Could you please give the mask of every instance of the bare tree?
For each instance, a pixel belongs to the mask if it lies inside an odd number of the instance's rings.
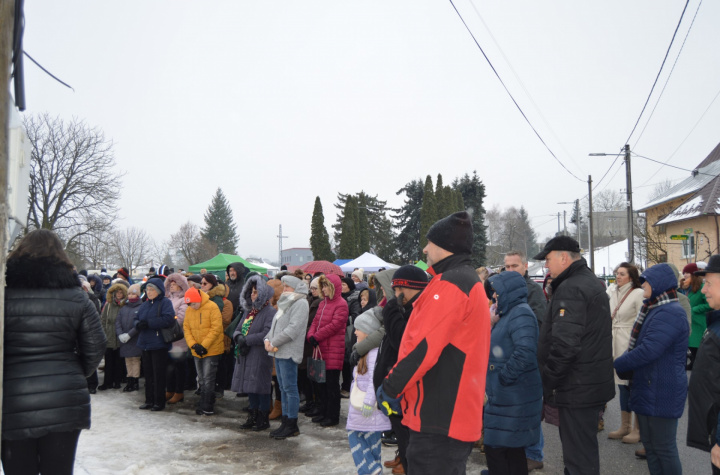
[[[127,267],[131,273],[139,266],[147,263],[152,249],[153,244],[152,240],[145,231],[135,228],[129,228],[123,231],[118,231],[113,234],[111,242],[116,258],[122,266]]]
[[[217,247],[201,236],[199,227],[189,221],[181,226],[177,233],[171,235],[169,243],[170,247],[177,250],[182,254],[188,265],[199,263],[214,257],[217,253]]]
[[[90,234],[86,234],[78,237],[75,241],[78,254],[82,255],[87,261],[91,269],[98,269],[104,266],[108,266],[113,256],[113,248],[111,244],[113,236],[112,232],[103,230],[99,230],[98,232]]]
[[[626,197],[617,190],[609,189],[605,189],[593,195],[593,211],[618,211],[626,208]],[[587,209],[587,200],[585,200],[585,209]]]
[[[653,201],[661,196],[667,192],[673,185],[671,179],[667,179],[664,181],[656,184],[651,193],[649,197],[649,201]]]
[[[45,114],[25,117],[24,124],[32,146],[28,222],[28,227],[50,229],[58,233],[69,247],[82,236],[110,229],[111,225],[117,214],[118,187],[123,174],[114,171],[115,161],[112,141],[107,139],[101,129],[89,127],[85,122],[74,119],[67,121]]]

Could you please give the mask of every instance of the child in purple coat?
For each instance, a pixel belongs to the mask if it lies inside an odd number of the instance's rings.
[[[346,428],[348,432],[348,438],[352,456],[359,475],[373,475],[382,473],[381,454],[381,442],[382,432],[390,430],[391,426],[389,419],[377,409],[373,380],[373,376],[378,349],[374,348],[359,360],[354,370],[354,379],[351,390],[351,395]],[[380,328],[380,323],[372,314],[372,309],[358,316],[355,321],[355,334],[359,343],[368,336]]]

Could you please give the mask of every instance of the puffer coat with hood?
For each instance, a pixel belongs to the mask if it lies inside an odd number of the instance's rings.
[[[139,334],[137,346],[143,350],[170,349],[171,345],[165,342],[160,331],[163,328],[168,328],[174,324],[175,312],[171,301],[165,297],[164,284],[162,279],[155,277],[148,280],[147,284],[153,284],[159,291],[158,295],[154,300],[149,299],[144,301],[136,315],[135,328],[139,330]],[[146,329],[138,329],[139,322],[147,322],[148,326]]]
[[[189,287],[187,280],[184,276],[178,273],[168,275],[164,283],[166,296],[172,303],[178,323],[183,326],[186,310],[188,306],[184,299],[184,295]],[[188,347],[184,338],[172,343],[172,353],[181,353],[187,351]],[[170,283],[175,282],[181,290],[174,292],[170,292]]]
[[[213,301],[218,307],[221,313],[222,313],[224,306],[224,298],[226,289],[224,284],[218,283],[218,285],[209,290],[207,294],[212,302]]]
[[[525,447],[535,444],[539,440],[542,404],[542,382],[537,363],[537,344],[539,331],[537,319],[532,309],[527,302],[528,290],[525,279],[518,272],[504,272],[491,277],[489,281],[492,288],[498,296],[497,312],[499,319],[491,332],[490,354],[487,372],[486,386],[487,402],[484,409],[483,421],[484,429],[484,443],[492,447]]]
[[[246,356],[238,355],[232,380],[231,390],[240,393],[269,394],[271,390],[272,366],[273,361],[265,349],[264,340],[271,327],[272,321],[277,310],[269,303],[274,294],[274,290],[258,275],[253,275],[247,279],[240,297],[240,301],[244,314],[233,335],[233,340],[237,343],[239,337],[242,333],[242,328],[252,308],[258,310],[245,337],[246,344],[250,349]],[[253,287],[257,288],[258,293],[255,302],[250,299]]]
[[[227,266],[226,271],[228,274],[228,278],[226,281],[226,286],[228,287],[229,291],[227,298],[232,304],[236,314],[240,309],[240,295],[244,285],[247,269],[241,262],[235,262]],[[229,274],[231,268],[235,270],[236,274],[236,279],[230,279]]]
[[[684,410],[688,385],[685,367],[689,328],[685,312],[677,301],[670,302],[650,308],[645,318],[633,349],[626,352],[615,360],[614,365],[619,375],[632,371],[632,382],[630,388],[630,405],[633,411],[641,415],[665,418],[680,418]],[[675,275],[667,264],[657,264],[644,272],[641,276],[641,282],[647,281],[652,289],[651,297],[643,302],[656,298],[662,292],[678,287]]]
[[[4,358],[2,416],[2,440],[38,438],[54,432],[66,432],[90,427],[90,396],[85,378],[93,374],[104,355],[106,342],[96,307],[91,302],[70,267],[49,259],[12,258],[7,260],[4,321]]]
[[[107,340],[107,348],[112,350],[119,348],[120,344],[116,334],[116,322],[119,311],[126,305],[128,296],[127,289],[129,288],[122,284],[117,283],[110,286],[106,294],[106,302],[102,310],[101,317],[101,321]],[[117,291],[121,291],[123,295],[119,301],[116,301],[115,294]]]
[[[192,347],[197,343],[203,346],[208,351],[203,357],[219,355],[224,352],[222,317],[216,304],[209,299],[208,295],[205,292],[199,291],[202,299],[200,308],[196,310],[189,305],[186,310],[183,327],[186,342],[186,346],[190,348],[193,356],[201,358]]]
[[[326,370],[342,370],[345,351],[345,335],[349,312],[347,303],[341,296],[341,279],[335,275],[325,275],[320,277],[318,283],[322,293],[322,286],[332,285],[334,289],[332,299],[326,296],[319,306],[314,320],[308,332],[307,341],[314,336],[326,365]]]

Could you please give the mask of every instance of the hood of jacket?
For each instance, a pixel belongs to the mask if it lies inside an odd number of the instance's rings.
[[[226,292],[226,288],[224,284],[218,283],[218,285],[214,287],[207,292],[208,296],[211,298],[218,296],[222,299],[224,297]]]
[[[394,269],[389,269],[376,273],[374,276],[375,280],[379,283],[387,300],[390,300],[394,296],[394,292],[392,288],[392,279],[396,270]]]
[[[647,281],[652,289],[652,293],[650,299],[653,299],[662,293],[668,290],[677,288],[677,279],[670,265],[664,264],[657,264],[647,269],[641,274],[640,279],[641,283]]]
[[[178,273],[171,273],[166,279],[164,283],[165,293],[170,294],[170,285],[173,281],[180,287],[183,293],[187,291],[189,287],[186,277]]]
[[[333,298],[323,297],[330,302],[336,301],[343,298],[341,293],[342,289],[341,284],[341,280],[339,276],[332,274],[330,275],[324,275],[320,277],[319,282],[320,285],[333,285],[334,291]]]
[[[518,273],[513,271],[507,271],[491,276],[489,279],[490,284],[497,295],[497,311],[500,316],[506,315],[512,308],[521,303],[526,303],[528,294],[525,278]]]
[[[226,268],[226,273],[227,271],[229,281],[234,282],[242,282],[247,272],[247,268],[243,264],[239,262],[229,264]],[[237,279],[231,279],[229,272],[231,268],[235,270],[237,275]]]
[[[377,306],[377,297],[375,292],[371,289],[367,288],[360,291],[360,295],[357,297],[360,299],[362,295],[363,292],[367,292],[368,296],[368,302],[366,306],[362,308],[364,308],[364,310],[368,310],[376,306]]]
[[[124,306],[127,302],[128,294],[128,287],[120,283],[116,283],[111,285],[107,291],[106,296],[106,301],[115,304],[114,296],[115,292],[119,290],[123,292],[123,297],[122,301],[118,304],[116,304],[120,307]]]
[[[78,287],[82,287],[78,275],[72,269],[56,260],[47,258],[37,258],[21,257],[8,259],[6,265],[6,284],[8,288],[22,288],[35,289],[39,288],[50,289],[68,289]]]
[[[260,275],[253,275],[246,280],[240,298],[240,304],[245,311],[249,311],[253,307],[258,310],[262,308],[264,304],[272,298],[274,294],[274,289],[268,285]],[[258,295],[254,303],[252,302],[251,297],[252,288],[254,285],[257,289]]]
[[[148,284],[152,284],[158,289],[159,293],[158,297],[154,300],[159,300],[165,297],[165,288],[163,280],[157,277],[155,277],[148,279],[146,285]]]
[[[94,274],[87,276],[88,283],[89,282],[92,286],[92,288],[94,292],[102,292],[103,288],[102,280],[98,275]]]

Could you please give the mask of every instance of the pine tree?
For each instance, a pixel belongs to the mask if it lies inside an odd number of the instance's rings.
[[[420,233],[419,250],[421,254],[423,249],[427,244],[427,239],[426,235],[431,226],[437,221],[437,209],[433,189],[431,176],[429,174],[426,178],[425,183],[422,202],[422,206],[420,212]]]
[[[238,239],[236,233],[237,227],[234,221],[233,214],[228,202],[222,190],[218,188],[204,216],[205,226],[201,231],[201,234],[208,242],[217,247],[218,253],[236,254],[236,247]]]
[[[358,203],[362,197],[365,201],[365,210],[367,214],[367,227],[363,228],[365,221],[360,215],[362,209],[358,209],[358,244],[363,245],[360,241],[364,239],[363,235],[366,231],[368,235],[368,248],[358,247],[360,251],[358,255],[368,250],[388,262],[395,262],[397,257],[395,235],[392,222],[387,216],[390,210],[387,206],[387,201],[380,200],[376,196],[371,196],[362,192],[355,195],[338,193],[338,201],[334,205],[337,210],[336,221],[333,225],[335,242],[339,244],[344,221],[346,204],[348,197],[355,196]]]
[[[459,190],[454,190],[456,206],[455,211],[456,212],[463,211],[465,210],[465,206],[463,196],[461,191]]]
[[[358,257],[357,248],[358,250],[357,235],[358,212],[356,198],[353,196],[347,196],[345,203],[341,232],[339,238],[339,246],[338,257],[341,259],[353,259]]]
[[[445,188],[442,181],[442,175],[438,174],[436,183],[434,196],[435,196],[437,215],[437,220],[441,219],[450,214],[448,204],[447,196],[445,192]]]
[[[336,259],[335,258],[330,246],[328,233],[324,223],[324,218],[322,205],[319,196],[317,196],[315,202],[312,218],[311,227],[311,234],[310,243],[314,260],[326,260],[332,262]]]
[[[398,255],[398,263],[402,264],[413,263],[422,258],[422,254],[418,250],[418,244],[420,240],[420,212],[422,205],[422,201],[424,190],[423,181],[416,179],[408,183],[402,188],[395,193],[398,195],[404,193],[406,196],[403,206],[393,211],[397,213],[391,216],[396,222],[395,227],[401,231],[397,236],[395,245]]]
[[[464,209],[471,215],[474,235],[471,260],[473,267],[479,267],[485,264],[486,258],[486,251],[487,239],[486,228],[484,222],[485,215],[484,202],[485,192],[484,185],[477,175],[475,170],[471,178],[467,173],[462,178],[454,180],[453,184],[453,188],[460,191],[462,195]]]
[[[357,248],[358,256],[366,252],[370,251],[369,230],[368,207],[367,198],[363,191],[358,194],[358,233],[357,242],[358,250]]]

